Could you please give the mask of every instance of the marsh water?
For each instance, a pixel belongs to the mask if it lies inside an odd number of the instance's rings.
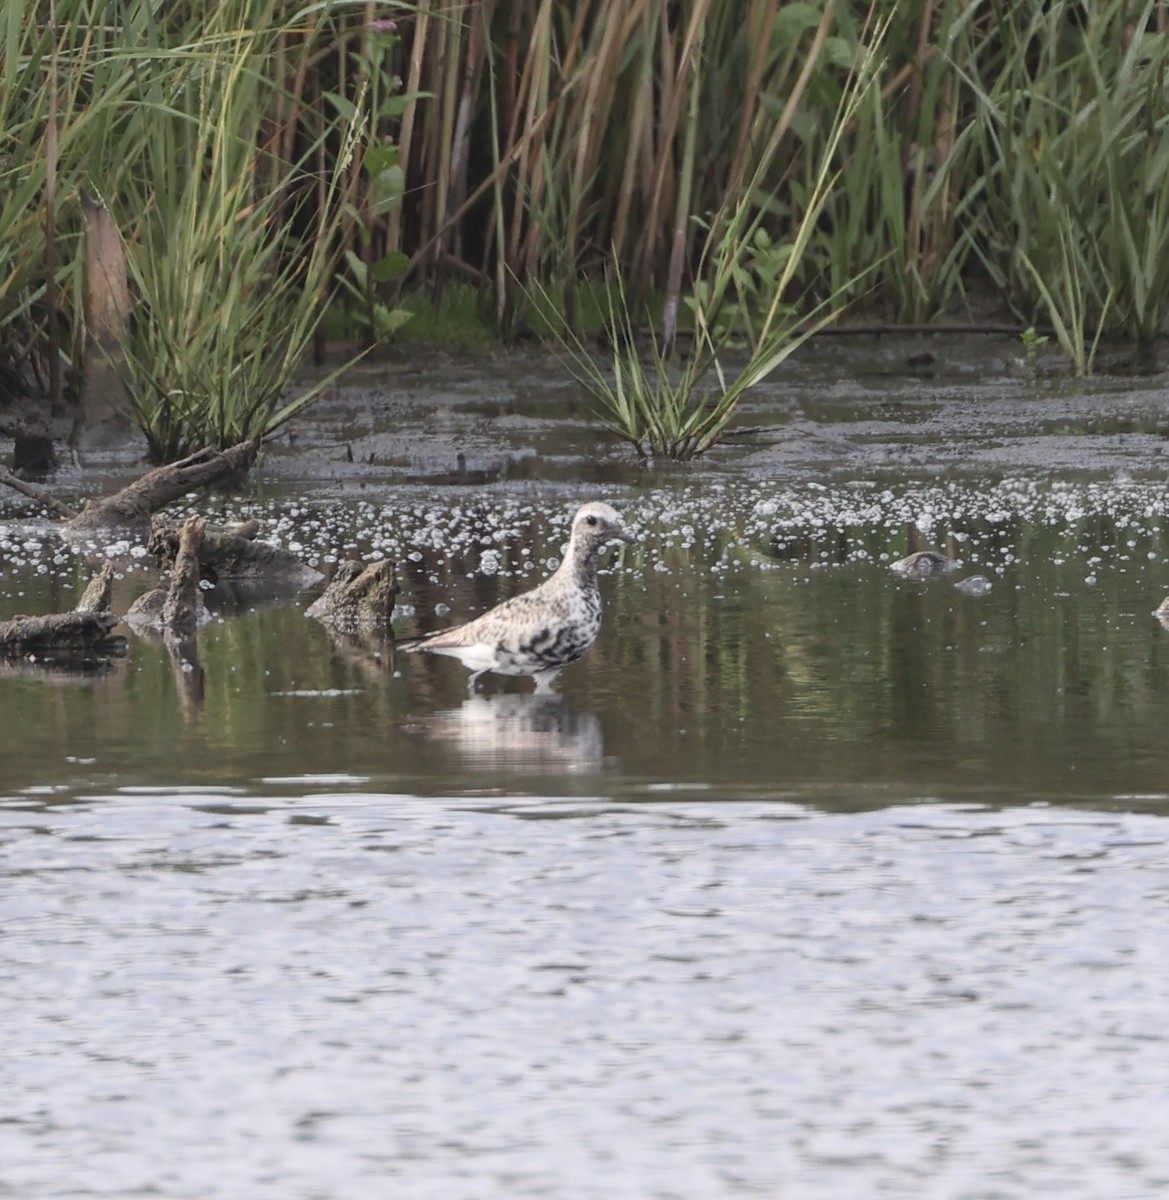
[[[342,558],[391,556],[400,566],[399,632],[440,626],[531,586],[555,565],[575,503],[603,497],[620,509],[639,541],[604,557],[605,624],[597,645],[542,698],[525,681],[490,679],[471,697],[454,661],[394,655],[392,639],[340,637],[303,615],[315,593],[208,591],[215,617],[186,659],[132,635],[128,654],[72,672],[29,662],[0,667],[0,1080],[0,1196],[330,1197],[1148,1197],[1169,1189],[1164,1013],[1169,1005],[1169,633],[1152,614],[1169,590],[1169,509],[1160,457],[1169,405],[1162,378],[1109,379],[1084,389],[1014,362],[1010,345],[932,342],[925,356],[885,342],[820,349],[745,409],[741,432],[707,464],[638,469],[543,361],[377,363],[273,448],[246,493],[199,502],[215,518],[247,517],[327,574]],[[67,547],[26,501],[0,495],[0,616],[68,609],[97,561],[117,561],[116,611],[156,582],[154,566],[129,542]],[[58,481],[79,496],[134,474],[135,464],[113,452]],[[890,564],[927,547],[960,561],[954,572],[921,581],[897,575]]]

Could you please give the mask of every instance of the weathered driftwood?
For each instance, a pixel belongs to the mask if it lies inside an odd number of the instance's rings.
[[[80,512],[69,523],[69,532],[78,533],[111,528],[126,528],[147,532],[151,515],[169,503],[198,488],[241,483],[254,461],[258,450],[255,442],[246,442],[223,451],[201,450],[180,461],[154,469],[110,497],[87,501]]]
[[[63,532],[67,535],[83,535],[111,529],[125,529],[147,535],[151,514],[191,491],[204,487],[234,485],[242,482],[256,458],[257,443],[245,442],[221,451],[203,449],[180,461],[155,468],[111,496],[86,501],[79,513],[70,509],[45,489],[18,478],[0,467],[0,482],[38,502],[66,523]]]
[[[0,482],[40,504],[61,520],[68,521],[76,516],[74,511],[56,499],[47,489],[19,478],[0,466]]]
[[[224,580],[261,580],[292,583],[299,588],[321,579],[321,573],[303,562],[293,553],[279,546],[253,540],[258,529],[258,522],[250,521],[220,529],[207,528],[200,552],[202,577],[212,582]],[[165,567],[173,564],[179,551],[181,526],[157,517],[152,523],[148,551],[159,558],[160,563]]]
[[[163,626],[178,638],[189,638],[197,631],[203,606],[200,588],[200,550],[206,530],[206,519],[196,517],[190,519],[184,524],[170,584],[162,612]]]
[[[206,531],[206,519],[193,517],[185,522],[182,528],[169,586],[156,588],[140,597],[132,604],[126,615],[126,622],[134,628],[148,628],[166,632],[180,639],[190,639],[208,618],[200,589],[200,551]]]
[[[351,560],[341,564],[326,590],[307,610],[307,615],[341,630],[356,630],[390,626],[398,586],[395,565],[387,559],[367,564]]]
[[[207,532],[207,521],[193,516],[183,524],[168,586],[155,589],[136,600],[124,619],[137,633],[150,637],[160,636],[171,658],[173,671],[185,721],[193,720],[202,706],[205,694],[205,673],[198,656],[197,635],[199,628],[211,618],[204,605],[200,583],[200,550]]]
[[[105,613],[110,611],[114,571],[113,564],[107,561],[86,587],[74,610],[76,612]]]

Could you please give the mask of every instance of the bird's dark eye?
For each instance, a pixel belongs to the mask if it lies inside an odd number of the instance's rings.
[[[597,526],[598,521],[597,517],[591,515],[586,518],[586,523],[591,526]]]

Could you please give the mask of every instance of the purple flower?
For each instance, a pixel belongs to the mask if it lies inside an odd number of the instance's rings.
[[[395,33],[397,30],[397,22],[391,19],[375,19],[366,25],[367,31],[375,33]]]

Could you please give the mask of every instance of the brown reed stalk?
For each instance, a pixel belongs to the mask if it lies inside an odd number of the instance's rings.
[[[407,105],[400,119],[398,136],[399,160],[409,179],[416,178],[417,174],[412,168],[412,159],[425,60],[425,55],[431,24],[430,0],[419,0],[415,7],[406,84]],[[387,216],[386,251],[400,251],[404,250],[402,236],[403,206],[397,206]]]

